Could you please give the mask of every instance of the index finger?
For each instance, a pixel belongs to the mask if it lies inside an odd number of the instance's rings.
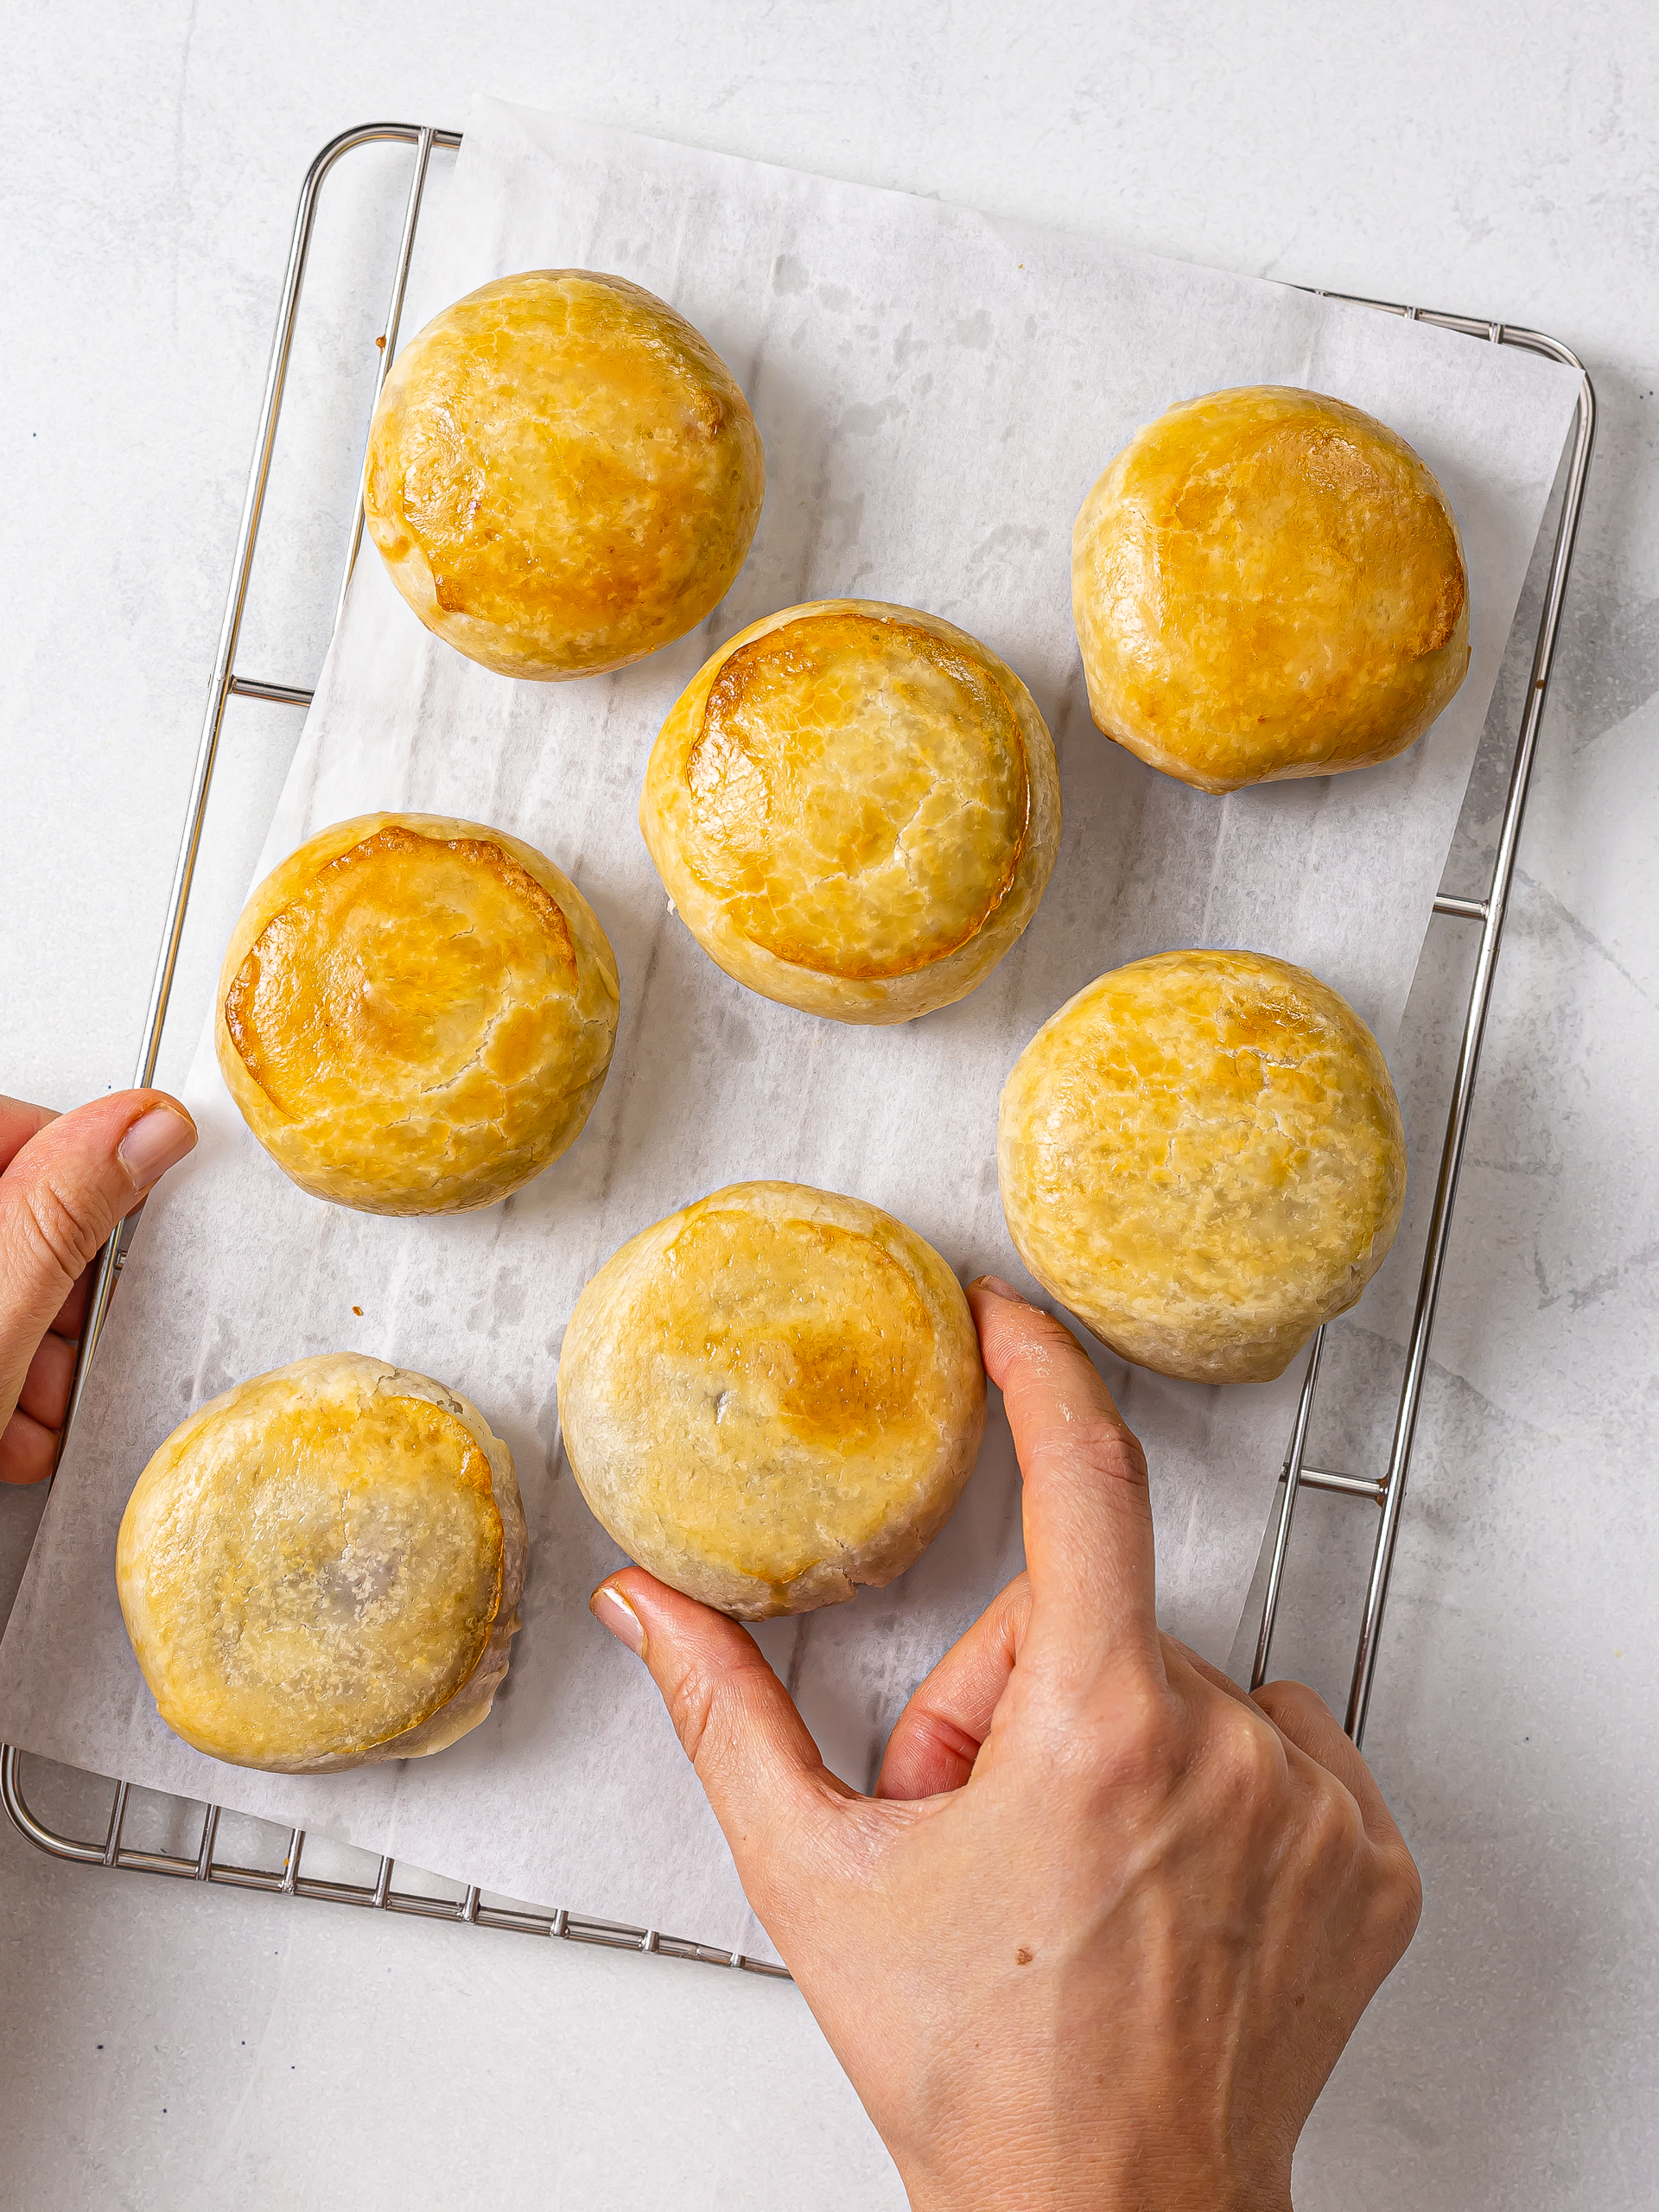
[[[1058,1320],[1028,1303],[996,1278],[986,1277],[969,1287],[987,1373],[1001,1389],[1024,1484],[1023,1516],[1034,1630],[1059,1630],[1071,1652],[1084,1662],[1136,1652],[1160,1675],[1163,1663],[1156,1620],[1153,1526],[1144,1455],[1082,1346]]]

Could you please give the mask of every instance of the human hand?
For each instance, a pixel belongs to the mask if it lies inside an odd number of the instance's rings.
[[[90,1294],[92,1262],[121,1218],[140,1204],[157,1179],[194,1146],[197,1131],[184,1108],[163,1092],[130,1090],[62,1114],[0,1096],[0,1482],[29,1484],[51,1473],[71,1390],[77,1346]]]
[[[1091,1363],[1063,1325],[988,1278],[970,1291],[988,1372],[1001,1388],[1021,1467],[1027,1566],[918,1688],[893,1732],[873,1800],[830,1775],[785,1690],[744,1629],[631,1567],[594,1592],[595,1615],[645,1658],[729,1842],[743,1885],[896,2161],[915,2212],[1243,2211],[1288,2206],[1292,2153],[1303,2124],[1363,2009],[1409,1942],[1421,1905],[1417,1870],[1366,1766],[1320,1699],[1300,1684],[1272,1684],[1251,1698],[1155,1625],[1152,1525],[1144,1459]]]

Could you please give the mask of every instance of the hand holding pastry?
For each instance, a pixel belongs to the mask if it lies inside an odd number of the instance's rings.
[[[35,1483],[51,1474],[72,1386],[78,1338],[85,1319],[92,1261],[120,1219],[139,1204],[162,1174],[186,1155],[197,1141],[194,1124],[178,1102],[157,1091],[125,1091],[64,1114],[0,1096],[0,1481]]]
[[[1366,2004],[1410,1941],[1421,1904],[1415,1866],[1363,1761],[1313,1692],[1279,1683],[1250,1698],[1156,1627],[1152,1529],[1143,1459],[1093,1368],[1059,1324],[988,1281],[972,1294],[988,1371],[1002,1388],[1022,1470],[1028,1566],[917,1690],[892,1735],[874,1799],[859,1796],[828,1772],[785,1689],[742,1628],[630,1568],[594,1592],[595,1614],[645,1659],[730,1843],[744,1885],[895,2158],[917,2210],[1288,2207],[1292,2152],[1308,2113]]]

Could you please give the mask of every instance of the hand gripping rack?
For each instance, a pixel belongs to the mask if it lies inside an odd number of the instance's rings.
[[[1596,420],[1593,388],[1578,358],[1553,337],[1509,324],[1334,293],[1320,294],[1498,344],[1520,346],[1567,364],[1582,381],[1524,704],[1512,753],[1508,791],[1488,887],[1481,898],[1437,896],[1433,912],[1479,926],[1480,937],[1458,1055],[1387,1470],[1375,1479],[1308,1467],[1304,1456],[1326,1331],[1313,1337],[1277,1494],[1250,1686],[1263,1681],[1278,1616],[1297,1497],[1310,1488],[1367,1503],[1378,1516],[1344,1725],[1357,1745],[1365,1727],[1475,1083],[1528,792],[1584,496]],[[457,149],[461,134],[429,126],[371,123],[340,134],[317,154],[301,191],[200,742],[134,1084],[149,1085],[156,1066],[226,706],[232,696],[307,708],[311,692],[238,673],[235,662],[321,187],[342,156],[376,141],[409,143],[415,157],[369,412],[393,359],[433,149]],[[356,1884],[302,1875],[303,1830],[289,1830],[280,1869],[239,1866],[215,1855],[221,1809],[205,1807],[194,1857],[135,1849],[123,1842],[130,1784],[118,1782],[102,1840],[76,1840],[38,1819],[22,1796],[18,1750],[0,1746],[0,1802],[20,1832],[59,1859],[340,1903],[783,1975],[784,1970],[716,1947],[569,1913],[485,1903],[475,1885],[457,1900],[392,1887],[393,1861],[381,1858],[373,1880]],[[73,1421],[131,1230],[124,1227],[100,1255],[63,1433]],[[364,511],[360,480],[338,604],[341,607],[362,537]]]

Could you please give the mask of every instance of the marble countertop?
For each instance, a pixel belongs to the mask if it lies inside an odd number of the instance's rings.
[[[473,88],[726,150],[931,194],[1220,266],[1530,323],[1578,350],[1596,378],[1602,427],[1494,1005],[1368,1749],[1423,1866],[1428,1904],[1415,1946],[1363,2024],[1304,2138],[1299,2206],[1634,2208],[1651,2202],[1659,2069],[1659,1608],[1654,1573],[1659,1195],[1650,1166],[1659,1055],[1659,937],[1649,889],[1659,842],[1659,188],[1651,153],[1659,25],[1637,4],[1477,10],[970,4],[492,4],[478,8],[164,0],[140,12],[84,0],[33,16],[10,40],[0,418],[8,512],[0,552],[11,632],[0,674],[0,1086],[61,1105],[129,1080],[215,642],[296,189],[319,144],[370,116],[454,123]],[[897,2179],[794,1990],[728,1973],[59,1866],[0,1824],[0,2088],[7,2202],[155,2212],[342,2204],[414,2212],[474,2194],[568,2208],[632,2200],[680,2212],[900,2207]],[[243,666],[308,684],[326,637],[339,530],[321,435],[297,453],[256,585]],[[165,1076],[180,1060],[297,730],[289,709],[240,704],[232,722]],[[1299,1510],[1299,1579],[1274,1663],[1339,1696],[1362,1555],[1357,1510],[1313,1497]],[[1432,934],[1400,1058],[1425,1131],[1467,966],[1454,923]],[[1355,1406],[1395,1355],[1353,1332],[1316,1452],[1371,1472],[1383,1441]],[[1471,889],[1502,798],[1477,779],[1447,887]],[[347,206],[319,255],[361,249]]]

